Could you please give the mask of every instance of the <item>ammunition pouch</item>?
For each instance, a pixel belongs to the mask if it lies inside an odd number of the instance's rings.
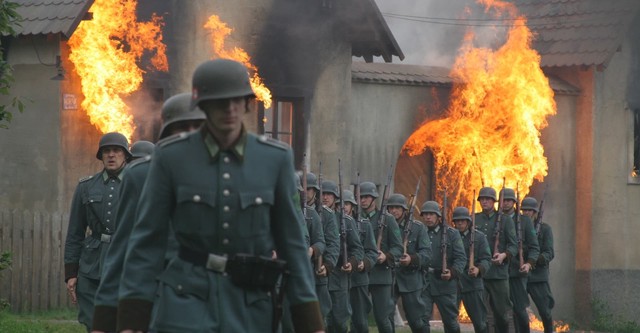
[[[104,243],[110,243],[111,241],[112,235],[108,234],[107,234],[92,232],[91,235],[91,237]]]

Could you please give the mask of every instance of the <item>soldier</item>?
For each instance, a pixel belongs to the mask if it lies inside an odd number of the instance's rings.
[[[317,177],[314,173],[307,172],[307,205],[318,213],[320,217],[324,234],[325,244],[325,250],[321,256],[314,257],[316,291],[320,304],[321,312],[326,324],[326,320],[332,306],[331,299],[328,289],[328,278],[329,274],[337,264],[338,257],[340,249],[339,234],[335,216],[330,209],[322,204],[320,190]]]
[[[394,286],[394,304],[398,303],[398,298],[402,297],[402,304],[410,327],[412,332],[429,332],[428,324],[424,315],[428,311],[421,294],[425,286],[423,271],[428,269],[431,259],[431,243],[425,227],[421,222],[411,219],[408,213],[407,201],[405,196],[401,194],[391,194],[388,200],[388,212],[394,217],[402,231],[403,239],[403,253],[399,260],[399,266],[396,270],[396,282]]]
[[[134,142],[131,146],[131,152],[132,156],[131,161],[147,156],[151,155],[155,146],[155,144],[151,143],[153,142],[142,140]]]
[[[444,223],[438,202],[432,201],[426,201],[421,207],[421,215],[423,222],[427,227],[427,232],[431,242],[431,250],[432,254],[431,265],[427,274],[428,285],[423,292],[423,297],[426,304],[427,324],[431,318],[434,303],[436,304],[441,316],[445,331],[453,333],[461,331],[457,319],[459,312],[457,305],[457,277],[462,274],[467,260],[460,233],[455,229]],[[430,332],[428,323],[425,332]],[[446,258],[446,265],[442,264]],[[446,257],[442,253],[446,253]]]
[[[352,312],[349,302],[349,275],[359,262],[363,261],[363,248],[357,230],[354,219],[342,210],[335,210],[336,218],[338,222],[340,233],[340,253],[338,261],[339,269],[332,270],[329,276],[328,289],[331,296],[332,306],[328,316],[328,323],[327,330],[331,332],[344,333],[348,332],[348,321],[351,316]],[[339,197],[339,192],[338,187],[333,181],[325,180],[322,184],[322,194],[323,204],[330,209],[336,209],[336,201]],[[345,252],[349,258],[345,258]]]
[[[525,197],[522,202],[522,210],[523,214],[534,220],[534,230],[536,230],[538,240],[540,247],[540,253],[536,263],[535,269],[530,273],[527,284],[527,290],[538,310],[543,324],[545,333],[551,333],[554,329],[551,311],[555,303],[549,284],[549,263],[554,257],[553,235],[551,226],[543,222],[538,218],[539,210],[537,200],[532,197]]]
[[[132,229],[139,197],[147,175],[151,158],[148,154],[129,164],[123,173],[123,178],[120,193],[121,200],[115,215],[115,231],[107,251],[101,274],[101,281],[96,293],[94,314],[92,327],[94,332],[112,332],[116,330],[118,292],[124,259],[130,234]],[[205,119],[204,113],[200,109],[191,110],[191,93],[183,93],[171,97],[165,101],[162,108],[161,119],[163,123],[159,138],[161,140],[172,135],[197,129]],[[136,157],[136,147],[138,152],[146,150],[151,153],[155,144],[147,141],[137,141],[132,147],[132,154]],[[173,255],[169,254],[164,257],[172,256],[178,253],[174,250]],[[171,238],[171,243],[175,243],[175,239]]]
[[[361,213],[363,218],[367,218],[370,222],[374,231],[378,253],[376,264],[371,270],[369,274],[369,291],[371,295],[372,305],[374,318],[379,332],[384,333],[394,331],[394,326],[392,320],[395,308],[393,301],[392,294],[393,277],[392,275],[396,260],[402,256],[402,247],[399,227],[394,218],[386,212],[377,209],[375,200],[379,195],[375,184],[367,181],[359,184],[360,190],[360,199]],[[383,197],[381,201],[386,200]]]
[[[196,68],[192,82],[192,105],[203,110],[207,118],[201,130],[167,139],[156,147],[140,200],[123,270],[118,309],[118,331],[147,331],[150,327],[157,331],[188,332],[269,332],[278,327],[279,317],[275,285],[286,267],[285,290],[289,301],[296,331],[305,332],[322,331],[323,327],[317,299],[312,283],[312,271],[303,237],[303,223],[295,181],[292,152],[286,144],[247,132],[242,121],[244,114],[256,107],[246,67],[235,61],[219,59],[205,62]],[[178,255],[163,269],[165,251],[170,222],[180,247]],[[271,258],[274,249],[278,255],[278,261]]]
[[[359,216],[355,216],[356,227],[364,252],[363,260],[359,262],[351,273],[350,288],[350,295],[349,299],[352,310],[350,332],[357,333],[368,332],[368,315],[371,311],[372,305],[369,295],[368,289],[369,283],[369,272],[376,263],[378,255],[373,229],[368,220],[364,219]],[[344,199],[340,201],[346,214],[353,216],[355,214],[354,207],[358,205],[353,192],[344,189],[343,194]]]
[[[537,237],[530,217],[520,215],[515,209],[517,198],[514,190],[510,188],[504,188],[501,194],[503,197],[503,203],[502,212],[513,220],[516,231],[516,240],[518,243],[522,242],[522,263],[520,263],[520,251],[518,248],[518,255],[510,261],[509,270],[509,283],[510,297],[513,307],[515,331],[521,333],[526,333],[530,332],[527,308],[529,305],[529,298],[526,290],[527,282],[527,276],[534,267],[539,255],[540,250]]]
[[[510,299],[508,277],[509,279],[508,264],[509,260],[517,255],[517,248],[515,230],[512,219],[508,216],[496,211],[495,206],[497,199],[495,189],[488,187],[484,187],[479,190],[478,200],[483,211],[475,214],[476,229],[487,235],[487,239],[492,250],[492,264],[486,274],[484,274],[485,302],[490,305],[493,320],[488,319],[489,325],[495,325],[495,331],[498,333],[508,332],[509,320],[509,313],[512,306]],[[499,220],[500,222],[498,228],[495,227]],[[496,235],[498,240],[496,243]]]
[[[115,214],[119,200],[119,188],[121,184],[122,177],[121,173],[131,155],[126,137],[120,133],[113,132],[102,135],[95,158],[102,161],[103,170],[92,176],[86,177],[80,180],[75,192],[72,202],[64,253],[65,280],[67,289],[73,303],[78,303],[79,307],[78,321],[89,330],[92,324],[94,307],[94,297],[100,281],[100,275],[101,265],[114,229]]]
[[[457,230],[460,232],[467,257],[470,258],[471,240],[472,233],[474,233],[473,246],[474,251],[473,266],[469,265],[471,259],[468,259],[465,271],[458,278],[458,285],[459,289],[458,298],[458,309],[462,301],[472,322],[474,327],[474,331],[478,333],[488,333],[487,326],[487,310],[483,300],[484,286],[482,276],[486,273],[490,266],[491,252],[485,234],[476,230],[471,230],[471,218],[469,214],[469,210],[465,207],[456,207],[453,212],[453,221]]]

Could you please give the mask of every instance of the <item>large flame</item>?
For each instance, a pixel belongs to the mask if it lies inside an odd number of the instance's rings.
[[[506,178],[506,187],[519,188],[521,199],[527,194],[534,180],[542,181],[547,174],[547,162],[540,140],[540,130],[547,125],[547,117],[556,113],[556,107],[548,80],[540,68],[540,56],[531,46],[532,32],[527,28],[525,17],[518,14],[513,4],[496,0],[479,0],[488,10],[507,17],[510,24],[506,42],[496,50],[473,46],[474,34],[471,30],[467,33],[451,73],[455,81],[451,95],[451,103],[442,119],[426,122],[410,136],[403,149],[411,156],[421,154],[429,147],[435,157],[436,182],[439,189],[448,188],[451,205],[470,206],[471,192],[483,186],[489,186],[499,189]]]
[[[531,330],[539,331],[544,332],[544,326],[542,322],[536,316],[531,309],[532,308],[527,308],[529,319],[529,323]],[[561,321],[553,321],[554,332],[568,332],[570,328],[569,325]]]
[[[82,106],[89,116],[91,122],[103,133],[115,131],[120,132],[130,140],[135,129],[129,108],[121,98],[137,90],[143,80],[142,75],[146,72],[136,64],[146,51],[153,51],[151,62],[155,69],[166,71],[168,67],[165,51],[166,47],[162,42],[161,18],[153,14],[150,22],[138,22],[136,18],[136,0],[95,0],[91,8],[93,19],[81,22],[69,41],[70,51],[70,59],[80,77],[84,98]]]
[[[213,51],[216,57],[234,60],[242,63],[253,73],[250,79],[251,85],[257,99],[263,102],[265,109],[271,108],[272,98],[270,90],[265,86],[258,74],[258,68],[252,64],[250,56],[242,48],[234,47],[230,49],[225,47],[225,42],[227,37],[233,30],[216,15],[211,15],[204,26],[204,27],[210,30]]]

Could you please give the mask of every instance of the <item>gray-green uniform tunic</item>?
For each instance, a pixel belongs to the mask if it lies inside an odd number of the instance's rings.
[[[538,230],[537,235],[540,248],[540,253],[535,268],[529,275],[527,286],[527,290],[535,304],[544,326],[545,333],[553,332],[553,323],[551,311],[555,304],[548,281],[549,281],[549,263],[554,259],[554,249],[552,228],[549,224],[541,223],[534,225],[534,230]]]
[[[386,212],[383,214],[384,220],[381,224],[379,210],[374,210],[370,213],[362,212],[364,218],[368,218],[374,231],[374,236],[377,242],[378,236],[382,230],[381,244],[380,249],[386,256],[386,262],[376,264],[371,270],[369,274],[369,291],[371,295],[373,312],[374,317],[379,332],[384,333],[393,332],[394,328],[392,317],[395,310],[395,306],[392,296],[393,271],[396,262],[402,255],[402,248],[400,230],[394,217]]]
[[[337,263],[340,247],[339,234],[335,216],[332,210],[323,205],[320,215],[325,241],[325,250],[322,255],[322,262],[325,266],[327,270],[327,276],[319,276],[314,273],[316,291],[320,304],[322,314],[326,324],[326,318],[332,308],[331,298],[327,287],[329,274],[333,270]],[[314,258],[314,265],[317,266],[318,260]],[[316,271],[320,268],[314,266]],[[310,207],[315,209],[315,205]]]
[[[491,313],[489,317],[494,316],[495,323],[489,318],[489,325],[495,325],[495,329],[497,333],[504,333],[508,332],[509,320],[509,313],[512,306],[509,294],[509,273],[508,269],[509,261],[513,259],[517,254],[517,244],[514,224],[512,219],[508,216],[502,214],[502,219],[500,225],[500,229],[498,247],[498,252],[507,254],[507,259],[500,265],[496,265],[492,264],[486,274],[484,274],[485,299],[485,303],[490,305]],[[476,228],[486,235],[493,256],[496,232],[495,228],[498,215],[495,210],[488,214],[482,212],[476,213],[475,218]]]
[[[303,234],[303,223],[290,148],[276,141],[246,133],[228,150],[221,150],[204,126],[200,131],[180,135],[172,140],[166,140],[156,147],[147,179],[140,199],[137,216],[125,259],[118,309],[118,330],[130,329],[147,331],[153,305],[152,329],[159,331],[185,332],[270,332],[273,324],[273,306],[270,292],[261,288],[237,286],[229,273],[220,273],[182,255],[188,251],[231,258],[237,254],[255,255],[270,258],[274,249],[287,264],[286,295],[290,303],[295,330],[304,332],[322,329],[322,323],[313,283],[313,275]],[[170,223],[173,228],[182,253],[163,270],[165,250]]]
[[[433,228],[427,228],[427,232],[431,242],[432,255],[431,262],[431,266],[427,271],[427,281],[428,285],[424,290],[422,296],[426,305],[426,317],[427,327],[433,311],[433,304],[436,304],[440,312],[445,331],[450,332],[459,332],[460,328],[457,318],[459,311],[457,305],[457,277],[461,275],[466,265],[467,258],[460,234],[458,230],[448,226],[444,226],[442,223]],[[451,272],[452,278],[447,281],[441,279],[443,261],[442,234],[447,231],[447,269]]]
[[[104,170],[94,175],[80,180],[73,197],[64,252],[65,276],[65,282],[72,278],[77,278],[76,292],[79,308],[78,321],[90,329],[94,310],[94,297],[100,281],[101,265],[105,257],[108,242],[114,229],[115,215],[119,199],[119,190],[121,182],[121,172],[116,176],[109,176],[105,169]]]
[[[466,273],[469,269],[469,261],[471,233],[469,228],[461,234],[464,246],[468,259],[465,268],[465,272],[458,277],[458,284],[459,288],[458,299],[458,308],[461,301],[463,302],[467,313],[473,324],[475,332],[482,333],[487,333],[487,310],[483,300],[484,289],[483,276],[488,270],[491,264],[491,251],[485,234],[476,230],[474,237],[474,266],[478,268],[480,272],[477,277],[471,277]]]
[[[350,276],[350,304],[352,308],[351,325],[351,332],[355,333],[368,332],[368,316],[372,307],[368,289],[369,285],[369,272],[376,262],[378,254],[372,226],[367,219],[360,219],[356,220],[356,227],[360,236],[360,240],[363,245],[364,254],[363,263],[364,267],[362,271],[357,271],[357,266]]]
[[[524,275],[519,272],[520,265],[519,258],[519,253],[511,261],[509,267],[509,284],[510,296],[513,306],[515,330],[520,333],[526,333],[530,332],[529,323],[529,317],[527,311],[529,304],[529,298],[527,292],[527,275]],[[535,266],[540,252],[537,236],[531,220],[528,216],[519,215],[517,224],[521,224],[523,241],[522,245],[523,249],[523,259],[525,263],[531,264],[532,270]],[[515,213],[510,216],[515,224]],[[517,237],[518,233],[516,229],[516,241],[520,241]],[[516,224],[516,228],[520,228]]]
[[[408,266],[397,265],[396,272],[394,299],[395,305],[401,295],[402,303],[409,325],[414,332],[420,332],[424,327],[428,326],[425,315],[427,308],[422,297],[422,292],[425,286],[424,276],[423,272],[429,268],[432,257],[432,251],[431,242],[425,226],[421,222],[413,220],[406,226],[407,220],[403,218],[399,222],[399,227],[402,232],[403,242],[407,239],[406,253],[410,256],[411,260]]]

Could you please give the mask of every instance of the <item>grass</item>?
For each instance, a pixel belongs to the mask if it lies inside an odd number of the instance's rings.
[[[76,321],[77,313],[75,309],[62,309],[43,312],[24,314],[17,314],[11,313],[5,310],[0,312],[0,332],[23,333],[85,333],[86,329]]]

